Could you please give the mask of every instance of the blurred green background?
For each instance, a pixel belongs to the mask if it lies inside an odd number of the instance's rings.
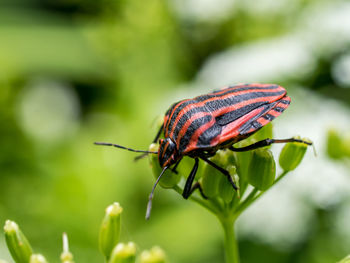
[[[94,141],[114,142],[139,149],[147,149],[156,132],[158,118],[177,100],[208,92],[228,84],[260,82],[277,83],[286,87],[293,100],[290,108],[274,122],[276,137],[284,138],[296,135],[312,138],[319,154],[316,159],[310,150],[301,166],[244,214],[237,224],[242,262],[335,262],[350,253],[350,158],[331,159],[325,154],[327,130],[331,126],[344,135],[350,126],[350,3],[345,0],[235,0],[147,0],[0,0],[0,224],[9,219],[16,221],[30,240],[36,252],[41,252],[52,262],[57,262],[61,249],[61,233],[67,231],[76,262],[102,262],[97,243],[98,230],[106,206],[117,200],[124,207],[122,241],[135,241],[142,250],[158,244],[166,251],[171,262],[192,263],[210,263],[223,262],[223,233],[216,219],[202,208],[171,191],[157,188],[151,221],[144,221],[147,198],[154,181],[147,160],[133,162],[134,153],[93,145]],[[0,233],[0,257],[11,260]],[[273,146],[277,153],[281,147]]]

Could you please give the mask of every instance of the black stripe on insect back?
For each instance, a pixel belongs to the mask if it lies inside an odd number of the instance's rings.
[[[214,98],[219,98],[228,94],[232,94],[233,95],[237,92],[241,91],[254,90],[272,90],[277,89],[280,87],[277,85],[273,85],[264,87],[258,86],[251,86],[251,84],[244,84],[248,86],[242,86],[238,85],[237,88],[233,89],[236,86],[232,86],[228,88],[229,90],[223,93],[219,94],[214,94],[217,93],[222,92],[226,89],[214,91],[213,93],[202,95],[188,101],[182,100],[174,104],[170,107],[166,113],[166,115],[173,116],[170,120],[170,117],[165,125],[165,127],[169,127],[168,130],[169,132],[172,128],[172,124],[179,113],[182,110],[188,105]],[[175,109],[175,112],[173,108],[178,104],[182,104]],[[257,92],[260,93],[264,93],[262,92]],[[284,93],[285,91],[281,92]]]
[[[215,95],[220,96],[223,94],[228,94],[228,93],[241,91],[248,90],[271,90],[276,89],[280,86],[276,85],[272,85],[263,87],[264,86],[254,86],[251,84],[243,84],[245,85],[230,86],[226,88],[218,90],[215,90],[214,92],[207,94],[210,95]],[[227,90],[225,93],[219,94],[218,95],[216,94],[224,91]]]
[[[221,134],[222,130],[222,126],[216,123],[214,123],[214,124],[205,130],[199,137],[197,143],[197,147],[200,148],[206,147],[210,147],[210,142],[216,137]]]
[[[211,121],[213,117],[209,115],[207,115],[194,120],[188,128],[184,136],[181,138],[179,146],[179,151],[182,152],[185,150],[190,141],[193,134],[202,126],[206,124]]]
[[[224,126],[234,121],[248,113],[257,108],[263,105],[269,103],[265,101],[260,102],[252,103],[250,104],[240,108],[226,113],[217,117],[216,120],[216,121],[219,125]]]
[[[264,119],[271,121],[276,117],[270,114],[266,114],[262,116]]]
[[[206,102],[204,105],[205,106],[195,107],[191,109],[182,116],[176,128],[177,131],[180,131],[185,122],[185,120],[190,119],[193,114],[200,112],[205,112],[203,113],[211,112],[230,106],[252,99],[265,97],[276,96],[281,95],[285,93],[285,91],[280,91],[278,92],[252,92],[234,96],[234,94],[224,99],[220,99],[221,96],[211,101]],[[183,108],[191,104],[195,104],[199,102],[199,101],[192,100],[185,102],[178,107],[173,114],[170,121],[168,119],[169,124],[168,131],[171,131],[175,122],[177,116]],[[265,103],[267,102],[263,102],[263,104]]]
[[[242,125],[239,129],[239,133],[242,134],[246,134],[252,128],[254,128],[256,130],[262,127],[262,126],[259,122],[255,121],[262,116],[267,112],[271,110],[277,103],[278,102],[273,102],[275,103],[270,103],[260,107],[264,108],[263,109],[260,113],[251,119],[247,122]]]

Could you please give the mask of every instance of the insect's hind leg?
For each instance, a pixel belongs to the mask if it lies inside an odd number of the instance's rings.
[[[247,146],[239,148],[236,148],[232,146],[228,148],[232,151],[238,152],[242,152],[252,150],[263,147],[268,146],[274,143],[279,143],[298,142],[303,143],[308,145],[312,145],[312,143],[304,140],[294,138],[284,139],[271,139],[267,138],[267,139],[262,140]]]
[[[229,172],[226,170],[217,165],[205,157],[201,156],[200,158],[206,162],[210,165],[218,170],[226,176],[228,180],[231,184],[233,188],[234,188],[237,192],[238,188],[234,182]]]
[[[182,195],[185,199],[188,199],[193,192],[198,188],[203,198],[207,199],[207,198],[204,194],[200,184],[197,181],[194,185],[193,183],[196,173],[198,169],[198,165],[199,161],[198,158],[195,158],[195,163],[186,181],[184,189]]]

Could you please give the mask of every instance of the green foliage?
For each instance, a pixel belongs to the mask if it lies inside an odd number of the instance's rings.
[[[290,171],[295,169],[301,162],[306,151],[308,145],[304,143],[287,143],[280,154],[280,164],[284,170],[276,179],[276,167],[274,158],[271,151],[266,148],[262,148],[249,152],[249,156],[246,152],[233,152],[229,150],[221,150],[213,157],[210,160],[230,172],[232,179],[240,189],[236,192],[227,178],[218,170],[207,164],[201,174],[198,175],[199,181],[206,198],[197,194],[193,194],[190,198],[216,215],[223,227],[225,235],[226,262],[229,263],[239,262],[238,250],[235,238],[234,225],[239,215],[259,198]],[[267,134],[272,135],[271,125],[267,126],[248,139],[249,142],[255,142],[259,140],[261,136]],[[181,195],[182,192],[181,186],[175,184],[172,188]],[[160,170],[153,170],[155,177],[158,177]],[[248,194],[248,183],[253,187]],[[250,144],[247,142],[242,142],[241,145]],[[179,176],[174,173],[167,176]],[[310,140],[304,139],[308,144]],[[239,198],[241,194],[244,198]]]
[[[28,263],[30,260],[32,253],[32,249],[28,241],[16,223],[12,221],[8,220],[7,220],[5,224],[4,228],[6,243],[14,261],[17,263]]]
[[[281,152],[279,159],[279,163],[282,168],[285,171],[291,171],[295,169],[300,163],[302,160],[307,149],[307,145],[303,143],[293,142],[294,143],[289,143],[285,145]],[[307,141],[307,138],[303,140]]]
[[[276,167],[274,159],[271,151],[264,149],[258,149],[253,151],[252,156],[249,167],[248,178],[248,183],[257,188],[258,190],[265,191],[273,184],[275,178],[276,172]]]
[[[100,229],[99,240],[100,251],[105,255],[106,261],[108,261],[112,251],[118,242],[120,237],[120,225],[121,227],[120,219],[122,211],[122,207],[117,202],[107,207],[105,216]]]
[[[119,239],[121,223],[120,218],[123,208],[116,202],[106,208],[106,212],[101,225],[100,230],[99,243],[100,249],[105,258],[105,262],[110,263],[135,263],[136,257],[136,246],[134,242],[122,243],[118,243]],[[11,254],[13,259],[17,263],[45,263],[47,262],[44,256],[40,254],[33,254],[30,243],[15,222],[7,220],[5,224],[4,229],[7,247]],[[165,253],[158,247],[153,247],[150,251],[144,250],[140,256],[140,261],[144,263],[165,263]],[[69,250],[68,239],[65,233],[63,235],[63,250],[60,257],[61,263],[74,263],[73,259],[73,255]],[[0,263],[6,263],[6,262],[0,259]]]

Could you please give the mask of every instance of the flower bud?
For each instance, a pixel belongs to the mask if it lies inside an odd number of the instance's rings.
[[[30,258],[30,259],[29,263],[47,263],[47,262],[44,256],[40,254],[32,254]]]
[[[172,169],[167,169],[169,170],[166,170],[159,182],[159,185],[164,188],[171,188],[178,184],[181,178],[181,175],[170,170]],[[149,157],[150,163],[152,170],[153,174],[157,179],[162,171],[162,167],[161,169],[158,158],[158,155],[154,154],[150,154]],[[152,143],[149,148],[149,151],[158,151],[158,145],[154,143]]]
[[[226,176],[221,175],[221,181],[220,179],[218,190],[219,188],[219,195],[223,200],[226,204],[227,203],[231,202],[233,198],[236,191],[233,188],[230,182],[228,181]],[[234,174],[235,176],[236,172],[236,167],[232,165],[228,165],[226,169],[230,174],[233,178],[233,179],[235,182],[237,186],[238,184],[235,180]]]
[[[16,263],[28,263],[32,254],[32,249],[28,241],[16,223],[12,221],[8,220],[5,223],[4,229],[6,242],[8,248],[12,256],[12,257]]]
[[[223,175],[219,172],[213,167],[207,164],[206,163],[202,174],[201,183],[202,188],[204,193],[208,198],[212,198],[218,195],[219,191],[219,188],[220,180]]]
[[[340,159],[344,157],[345,153],[343,138],[341,138],[341,137],[337,131],[333,129],[332,129],[328,131],[327,138],[327,152],[328,156],[334,159]]]
[[[67,234],[65,233],[63,233],[63,252],[61,254],[60,258],[62,263],[74,263],[73,259],[73,255],[72,254],[69,250],[69,246]]]
[[[165,263],[166,261],[166,257],[164,252],[161,248],[156,246],[156,247],[151,248],[150,252],[146,250],[141,253],[140,258],[140,263]]]
[[[106,208],[106,213],[101,226],[99,236],[99,244],[100,250],[107,260],[109,259],[112,250],[119,240],[120,234],[120,217],[123,210],[119,203],[116,202]]]
[[[283,170],[286,171],[291,171],[293,170],[299,165],[303,158],[308,146],[307,144],[298,142],[293,142],[291,143],[287,143],[283,148],[280,154],[279,159],[279,163]],[[303,140],[308,141],[307,139],[303,139]]]
[[[109,262],[110,263],[133,263],[135,262],[136,254],[136,247],[134,243],[132,242],[130,242],[126,244],[122,243],[118,243],[120,244],[116,245],[111,254],[111,256]]]
[[[255,187],[261,191],[265,191],[273,184],[275,177],[276,170],[275,163],[273,156],[270,150],[266,149],[258,149],[253,151],[251,161],[249,167],[248,178],[248,182]]]
[[[268,138],[273,138],[273,126],[271,122],[270,122],[254,134],[252,137],[254,140],[254,142],[260,141],[265,139]]]

